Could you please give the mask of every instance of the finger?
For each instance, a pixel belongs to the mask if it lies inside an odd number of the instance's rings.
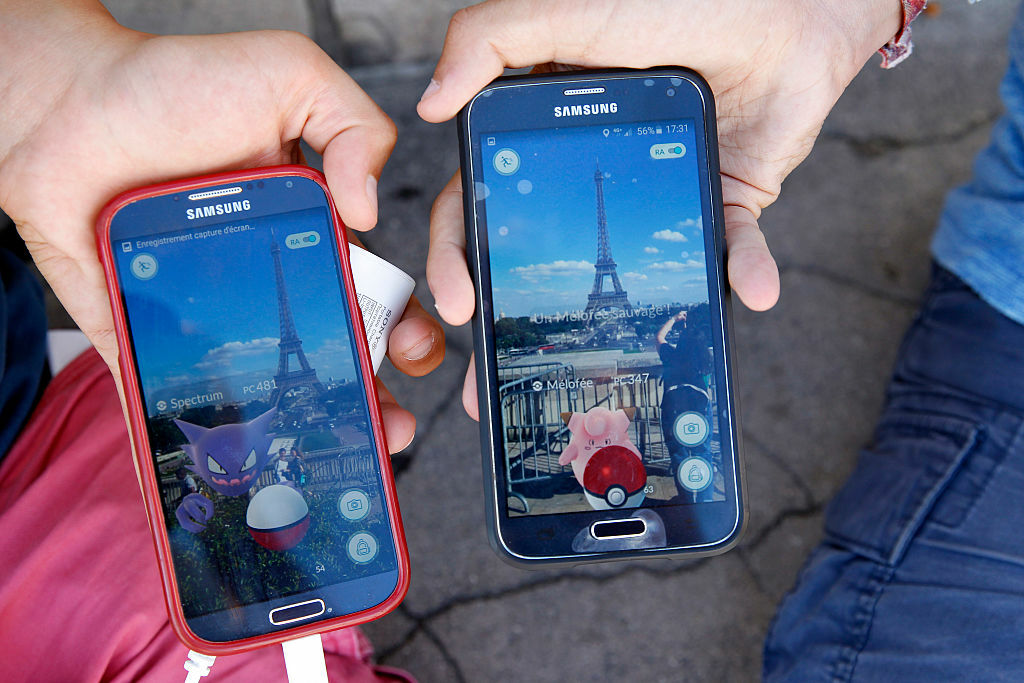
[[[516,44],[511,37],[523,31],[514,24],[522,22],[522,14],[515,8],[493,3],[485,3],[478,6],[464,8],[455,13],[449,25],[442,54],[432,77],[417,106],[418,114],[427,121],[438,122],[451,118],[481,87],[501,74],[506,66],[523,66],[552,61],[550,57],[514,64],[513,55],[503,54],[498,45],[491,42],[496,26],[502,26],[501,32],[505,38],[499,45]],[[539,41],[550,51],[551,45],[544,41]]]
[[[460,174],[456,173],[442,190],[433,204],[430,220],[430,241],[426,269],[427,281],[435,300],[435,307],[444,320],[453,325],[462,325],[470,319],[475,307],[474,291],[466,260],[466,245],[463,215],[463,194]]]
[[[690,3],[660,3],[659,22],[674,26],[674,30],[657,33],[638,31],[633,17],[625,17],[633,8],[619,0],[592,0],[586,3],[570,0],[493,0],[457,11],[450,22],[441,58],[418,106],[419,115],[427,121],[437,122],[449,119],[485,85],[502,73],[505,67],[523,67],[550,62],[571,64],[585,67],[616,66],[640,68],[669,63],[689,63],[678,61],[688,55],[703,56],[704,72],[712,69],[710,52],[705,44],[720,28],[705,25],[715,16],[696,16],[703,9]],[[705,24],[702,31],[687,31],[687,24]],[[687,35],[687,40],[681,46],[678,35]]]
[[[402,318],[392,331],[388,341],[388,355],[395,367],[408,375],[418,377],[429,373],[442,362],[445,351],[445,336],[442,328],[435,318],[426,311],[416,296],[411,296],[403,313]],[[357,234],[350,230],[345,232],[348,241],[361,248],[367,249]]]
[[[445,352],[445,336],[440,324],[423,307],[414,295],[409,301],[400,321],[392,331],[388,341],[388,355],[395,367],[407,375],[418,377],[428,374],[442,362]]]
[[[732,289],[746,306],[755,311],[763,311],[773,307],[779,298],[780,284],[778,269],[753,213],[743,206],[725,206],[725,234],[728,252],[728,277]]]
[[[302,125],[299,133],[323,158],[324,172],[342,220],[349,227],[362,231],[372,228],[377,222],[377,184],[384,165],[393,148],[397,138],[396,126],[351,78],[315,45],[302,43],[303,48],[298,51],[307,60],[301,67],[307,78],[305,84],[288,83],[287,89],[297,89],[304,94],[291,111],[292,120]]]
[[[555,7],[554,3],[542,8],[527,2],[489,2],[462,9],[455,13],[449,25],[441,58],[417,108],[421,117],[428,121],[437,122],[449,119],[483,86],[501,74],[506,66],[521,67],[554,61],[558,42],[550,35],[545,19]]]
[[[468,415],[475,421],[479,421],[479,412],[476,377],[475,370],[475,353],[471,355],[464,382],[462,397],[464,407]]]
[[[387,445],[390,455],[404,450],[412,441],[415,434],[416,421],[412,413],[400,407],[394,397],[378,377],[375,380],[385,432]]]

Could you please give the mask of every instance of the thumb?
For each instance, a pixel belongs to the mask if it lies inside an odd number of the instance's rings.
[[[733,291],[746,306],[755,311],[769,310],[777,302],[780,292],[780,281],[777,265],[769,250],[763,234],[760,230],[754,213],[744,206],[732,205],[724,208],[725,234],[728,251],[728,278]]]
[[[342,220],[349,227],[362,231],[371,229],[377,222],[377,182],[397,139],[396,126],[357,84],[321,50],[310,42],[302,44],[308,48],[295,67],[306,79],[304,89],[294,82],[280,84],[281,89],[298,89],[304,93],[288,113],[291,123],[287,128],[300,128],[299,134],[314,150],[322,155],[324,172]],[[283,72],[286,80],[297,74]]]

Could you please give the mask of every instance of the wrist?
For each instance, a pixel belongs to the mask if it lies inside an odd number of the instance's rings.
[[[886,68],[892,68],[911,55],[913,48],[910,25],[913,21],[925,8],[928,0],[901,0],[902,12],[900,28],[893,38],[884,45],[879,51],[882,57],[881,67]]]
[[[895,37],[903,26],[903,0],[836,0],[828,3],[828,11],[839,36],[844,36],[843,55],[839,62],[844,73],[848,78],[847,82],[856,75],[871,56]]]
[[[904,25],[904,0],[866,0],[862,4],[866,24],[870,26],[870,31],[865,34],[865,41],[863,48],[868,51],[873,52],[886,44],[901,31]]]

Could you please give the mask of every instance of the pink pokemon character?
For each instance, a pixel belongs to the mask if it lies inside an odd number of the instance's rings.
[[[640,453],[629,437],[627,430],[636,408],[615,411],[596,406],[585,413],[564,413],[562,417],[572,434],[570,442],[559,458],[559,465],[571,464],[575,477],[584,489],[585,497],[594,509],[601,510],[639,506],[643,502],[646,473]]]

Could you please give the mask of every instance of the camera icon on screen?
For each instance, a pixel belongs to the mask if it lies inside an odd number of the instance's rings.
[[[357,521],[367,516],[370,511],[370,501],[368,495],[363,491],[359,489],[350,489],[343,494],[338,501],[338,510],[342,517],[350,521]]]
[[[703,414],[693,411],[688,411],[675,418],[672,428],[673,434],[678,443],[685,447],[695,447],[701,445],[708,439],[710,431],[710,425],[707,419]]]

